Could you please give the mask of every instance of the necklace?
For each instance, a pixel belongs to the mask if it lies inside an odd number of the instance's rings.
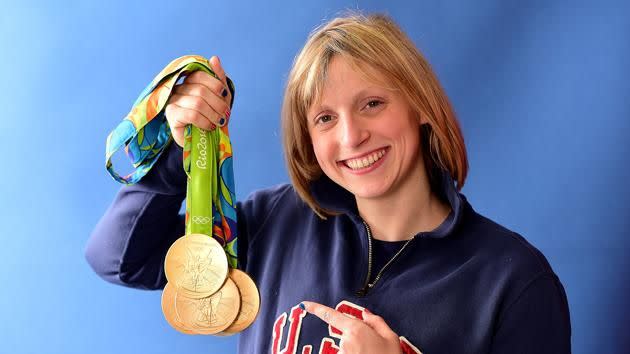
[[[363,288],[357,291],[356,295],[360,297],[366,296],[370,289],[372,289],[380,279],[385,270],[390,266],[416,237],[416,234],[410,239],[406,241],[403,245],[389,260],[380,270],[375,277],[373,282],[370,282],[372,267],[372,239],[371,230],[368,224],[364,220],[363,223],[366,230],[368,239],[368,269],[367,274]]]

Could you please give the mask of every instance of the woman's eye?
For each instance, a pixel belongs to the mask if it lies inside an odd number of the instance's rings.
[[[374,108],[382,104],[384,102],[377,100],[372,100],[367,103],[366,107],[373,108]]]
[[[325,115],[318,117],[316,120],[316,124],[319,123],[326,123],[332,120],[332,117],[329,115]]]

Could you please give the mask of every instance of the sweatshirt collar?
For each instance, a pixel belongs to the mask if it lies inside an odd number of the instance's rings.
[[[311,184],[310,189],[312,195],[317,203],[324,208],[330,210],[346,214],[357,222],[361,222],[354,195],[334,182],[323,173],[320,178]],[[467,203],[465,196],[457,191],[454,181],[448,172],[440,170],[439,185],[434,188],[440,198],[446,201],[450,204],[452,210],[442,224],[435,229],[424,234],[424,237],[438,238],[442,238],[451,234],[456,227],[461,221],[464,208]]]

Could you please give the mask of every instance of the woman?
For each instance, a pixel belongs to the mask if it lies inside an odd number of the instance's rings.
[[[462,134],[448,99],[425,59],[391,19],[378,15],[355,15],[333,20],[313,32],[295,61],[288,79],[282,113],[284,148],[292,183],[255,192],[237,206],[239,234],[239,266],[252,276],[260,290],[262,305],[257,321],[240,336],[240,353],[471,353],[570,353],[570,327],[568,307],[563,287],[543,255],[521,236],[476,213],[460,191],[467,175],[467,160]],[[221,81],[197,71],[174,90],[165,111],[176,142],[139,184],[122,188],[94,231],[86,249],[87,259],[98,274],[112,282],[138,288],[159,289],[165,285],[163,262],[168,247],[185,232],[183,218],[177,213],[185,196],[186,175],[182,169],[182,128],[190,123],[207,130],[228,123],[231,98],[218,57],[210,60]]]

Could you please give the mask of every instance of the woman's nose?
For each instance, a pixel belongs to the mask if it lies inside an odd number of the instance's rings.
[[[369,136],[369,131],[359,119],[350,115],[340,116],[340,121],[338,125],[339,129],[339,141],[343,146],[353,148],[361,145]]]

